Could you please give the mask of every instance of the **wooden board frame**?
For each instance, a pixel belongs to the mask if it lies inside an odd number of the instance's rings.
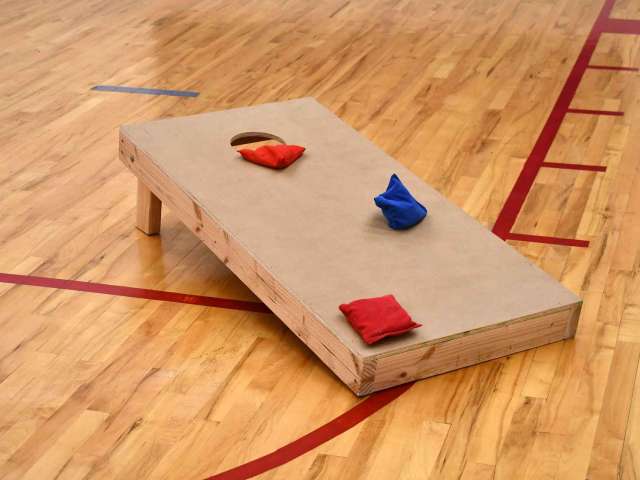
[[[581,308],[581,301],[577,298],[556,308],[440,338],[405,346],[390,352],[378,352],[365,355],[355,352],[310,309],[305,305],[304,300],[296,297],[237,239],[191,195],[176,184],[156,163],[150,154],[139,148],[129,135],[127,128],[123,127],[120,132],[120,159],[139,179],[138,225],[147,233],[156,233],[160,224],[160,202],[166,204],[188,228],[206,244],[216,256],[274,312],[356,395],[365,395],[381,389],[442,373],[574,336]]]

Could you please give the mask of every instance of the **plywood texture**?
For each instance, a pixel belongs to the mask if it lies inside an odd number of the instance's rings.
[[[437,192],[310,97],[290,101],[125,126],[121,127],[120,154],[122,161],[264,301],[357,395],[366,393],[573,336],[581,304],[581,300]],[[356,335],[337,308],[341,302],[392,293],[423,328],[369,347]],[[243,132],[266,132],[308,148],[304,156],[289,168],[278,172],[243,161],[230,144],[231,137]],[[385,189],[391,174],[396,172],[411,191],[430,210],[427,219],[409,231],[391,231],[372,198]]]

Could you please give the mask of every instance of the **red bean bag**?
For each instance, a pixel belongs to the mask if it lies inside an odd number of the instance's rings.
[[[422,326],[421,324],[413,322],[410,316],[396,300],[393,295],[384,295],[386,296],[355,300],[349,303],[340,305],[339,308],[353,327],[367,344],[372,344],[386,337],[399,335],[408,331]]]
[[[295,145],[281,145],[265,145],[260,147],[255,150],[249,149],[242,149],[238,150],[244,159],[256,164],[275,169],[283,169],[287,167],[297,160],[304,152],[306,148]]]

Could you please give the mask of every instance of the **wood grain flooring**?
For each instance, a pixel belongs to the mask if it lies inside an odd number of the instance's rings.
[[[149,238],[135,228],[136,181],[117,160],[117,128],[121,124],[311,95],[491,229],[603,4],[592,0],[328,0],[321,2],[254,0],[100,0],[51,2],[0,0],[0,271],[251,300],[254,296],[168,211],[164,211],[162,236]],[[587,70],[571,108],[625,111],[622,117],[568,114],[546,161],[607,165],[605,173],[543,168],[524,205],[513,231],[590,240],[588,248],[508,241],[585,300],[576,340],[553,344],[418,382],[401,397],[352,429],[291,462],[257,477],[263,479],[529,479],[640,478],[640,107],[638,71]],[[275,450],[344,412],[358,401],[273,315],[4,283],[0,285],[0,479],[202,479]],[[591,63],[640,68],[640,35],[604,34]],[[97,83],[200,91],[194,99],[90,91]],[[612,16],[640,20],[637,0],[616,0]]]

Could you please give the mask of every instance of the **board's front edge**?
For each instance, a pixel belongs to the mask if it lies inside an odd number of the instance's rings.
[[[502,324],[492,328],[467,332],[463,335],[423,345],[416,348],[365,359],[363,370],[366,374],[357,394],[363,395],[394,386],[447,372],[550,343],[574,337],[582,304],[580,300],[561,309]]]

